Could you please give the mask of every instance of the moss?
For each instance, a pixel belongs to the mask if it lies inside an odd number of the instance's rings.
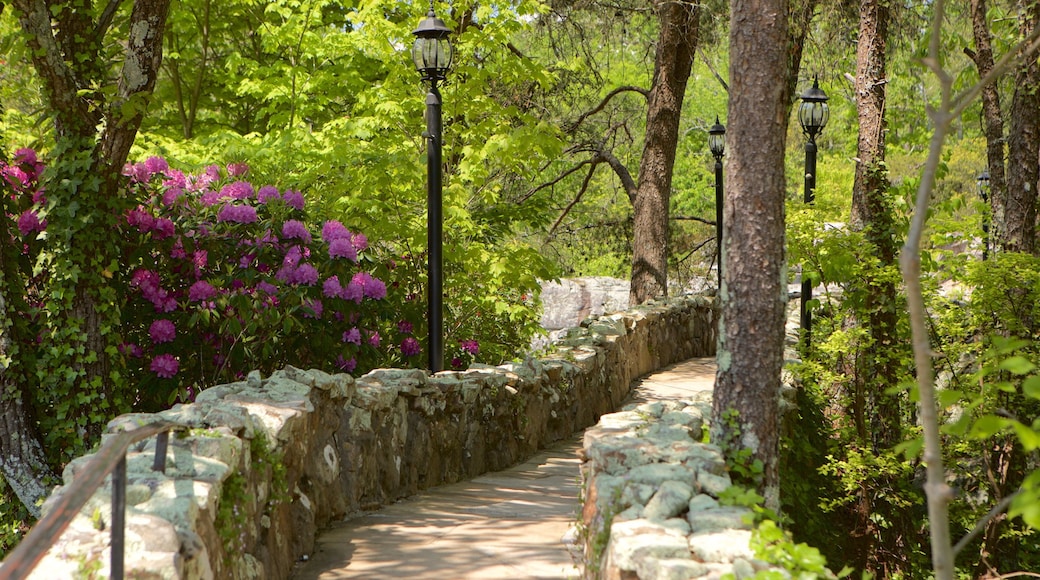
[[[242,510],[242,506],[261,499],[249,487],[249,480],[243,472],[235,470],[224,481],[216,516],[217,533],[221,540],[229,565],[233,567],[240,559],[245,557],[253,539],[249,537],[250,530],[249,513]],[[250,443],[251,471],[269,482],[270,495],[262,509],[257,510],[257,514],[266,514],[275,506],[290,499],[287,487],[287,470],[280,454],[273,450],[265,434],[258,431]]]

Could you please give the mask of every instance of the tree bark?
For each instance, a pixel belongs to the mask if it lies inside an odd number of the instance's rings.
[[[1040,108],[1040,94],[1036,91],[1040,83],[1040,69],[1034,56],[1022,60],[1016,75],[1015,88],[1010,113],[1010,126],[1008,142],[1009,154],[1009,165],[1014,171],[1009,171],[1002,223],[997,226],[1000,247],[1005,251],[1036,253],[1036,212],[1038,177],[1040,173],[1040,117],[1037,113]],[[1034,0],[1020,0],[1019,5],[1021,36],[1027,37],[1037,24],[1040,4]]]
[[[890,15],[888,4],[885,0],[860,0],[857,70],[854,85],[857,107],[859,131],[856,169],[852,200],[851,228],[863,232],[873,254],[877,256],[880,268],[895,268],[897,248],[894,220],[888,198],[889,185],[885,163],[886,129],[885,111],[887,79],[886,49]],[[886,452],[902,440],[902,410],[898,396],[885,394],[885,390],[897,384],[902,342],[898,338],[898,319],[895,281],[878,271],[878,277],[862,280],[855,291],[862,294],[864,310],[852,324],[865,326],[869,340],[856,358],[856,371],[852,373],[853,407],[846,412],[854,416],[854,422],[859,428],[859,444],[876,454]],[[880,575],[890,575],[899,570],[906,572],[909,568],[907,539],[915,534],[905,514],[886,509],[888,505],[873,491],[876,486],[887,485],[885,481],[872,480],[863,482],[855,511],[855,527],[851,534],[859,539],[857,546],[860,565]],[[883,527],[877,525],[875,515],[880,515],[891,525]]]
[[[990,226],[990,240],[1004,239],[1000,232],[1003,228],[1007,194],[1007,182],[1005,169],[1004,126],[1001,111],[1000,96],[995,83],[984,85],[981,94],[982,113],[986,143],[987,168],[990,178],[988,195],[991,213]],[[979,77],[983,78],[993,70],[994,66],[992,43],[992,37],[986,17],[987,5],[985,0],[971,0],[971,8],[973,33],[976,51],[969,54],[978,69]]]
[[[121,198],[122,170],[147,107],[161,61],[163,36],[170,0],[135,0],[130,14],[127,39],[105,40],[114,12],[106,9],[96,22],[92,3],[65,5],[53,14],[47,0],[14,0],[31,52],[33,65],[41,79],[55,126],[54,166],[46,187],[49,200],[60,207],[48,217],[48,243],[52,248],[48,269],[51,285],[62,287],[60,292],[51,292],[47,305],[47,318],[71,323],[44,333],[43,353],[75,352],[69,360],[41,360],[44,373],[52,382],[42,388],[59,387],[66,392],[43,392],[41,398],[75,396],[73,400],[90,402],[73,409],[71,414],[94,435],[103,423],[101,414],[112,409],[114,403],[111,353],[118,341],[120,308],[109,286],[113,263],[118,264],[120,239],[114,226],[125,204]],[[109,44],[123,46],[121,66],[113,83],[111,64],[99,47]],[[73,370],[71,381],[66,373],[54,373],[47,365]],[[49,349],[48,340],[62,348]],[[86,442],[76,438],[72,443],[81,445]]]
[[[779,433],[778,402],[783,352],[785,310],[787,301],[784,266],[785,189],[784,158],[789,103],[785,98],[788,92],[789,55],[788,3],[784,0],[735,0],[731,1],[730,60],[731,85],[728,116],[724,221],[728,226],[723,236],[724,271],[718,355],[719,367],[713,405],[712,440],[725,446],[734,443],[751,450],[764,467],[762,486],[769,507],[779,507],[778,449]]]
[[[670,193],[678,138],[680,114],[698,40],[699,4],[685,0],[676,2],[657,0],[656,5],[660,26],[656,51],[653,83],[649,94],[645,142],[639,170],[639,184],[633,203],[634,235],[630,302],[636,305],[667,294],[667,275]]]

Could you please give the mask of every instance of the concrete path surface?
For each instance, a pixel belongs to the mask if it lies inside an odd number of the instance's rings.
[[[464,482],[438,487],[371,513],[359,515],[321,533],[310,561],[297,565],[293,580],[322,580],[404,578],[416,580],[525,579],[572,579],[581,576],[564,539],[578,515],[580,432],[571,438],[539,453],[525,463]],[[711,390],[715,379],[715,358],[695,358],[663,369],[636,382],[632,399],[639,402],[689,397],[693,392]]]

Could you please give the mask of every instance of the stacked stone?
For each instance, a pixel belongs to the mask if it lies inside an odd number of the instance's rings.
[[[162,420],[178,425],[178,436],[171,438],[167,473],[151,471],[155,440],[141,444],[128,453],[127,576],[146,578],[286,578],[296,560],[311,552],[317,530],[352,513],[380,507],[439,484],[455,482],[520,463],[540,448],[570,436],[621,404],[636,377],[683,359],[713,354],[715,345],[714,309],[710,298],[690,296],[646,304],[630,312],[588,319],[567,334],[550,356],[493,367],[477,365],[465,371],[430,374],[418,369],[380,369],[357,378],[289,367],[265,378],[253,370],[244,381],[215,386],[200,393],[195,401],[152,415],[123,415],[111,423],[110,430],[128,429]],[[31,577],[43,579],[89,577],[108,572],[111,485],[100,488]],[[70,486],[90,455],[71,462],[63,477]]]
[[[770,565],[754,559],[749,547],[752,513],[749,508],[720,505],[718,498],[731,484],[720,448],[702,442],[705,420],[711,413],[710,392],[703,392],[690,401],[664,401],[631,405],[621,412],[603,416],[598,424],[585,432],[582,470],[585,501],[582,520],[585,548],[585,577],[609,580],[684,580],[696,578],[720,578],[725,574],[734,574],[737,579],[750,577]]]

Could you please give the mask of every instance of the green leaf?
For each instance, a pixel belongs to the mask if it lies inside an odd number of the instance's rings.
[[[1018,375],[1024,375],[1029,373],[1036,369],[1036,365],[1024,357],[1017,355],[1004,360],[1000,362],[999,367],[1002,369]]]
[[[1025,425],[1016,421],[1009,421],[1014,429],[1019,440],[1027,452],[1040,448],[1040,433]]]
[[[920,456],[924,443],[923,437],[918,437],[913,439],[900,443],[894,448],[895,453],[903,453],[908,461]]]
[[[996,415],[984,415],[975,422],[970,431],[969,437],[976,439],[983,439],[988,438],[999,432],[1008,426],[1009,420]]]
[[[1034,375],[1025,379],[1022,385],[1022,390],[1025,395],[1035,399],[1040,399],[1040,376]]]

